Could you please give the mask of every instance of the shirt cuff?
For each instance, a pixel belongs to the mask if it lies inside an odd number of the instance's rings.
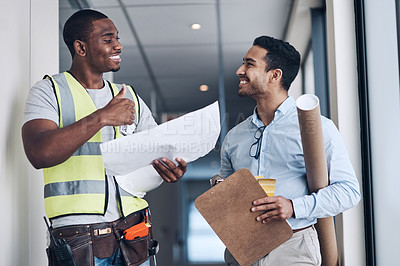
[[[297,199],[292,199],[293,208],[295,216],[295,219],[307,218],[306,211],[305,203],[303,199],[304,198],[295,198]]]

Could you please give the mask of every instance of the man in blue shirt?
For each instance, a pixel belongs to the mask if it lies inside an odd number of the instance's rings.
[[[262,36],[255,39],[252,46],[243,59],[243,64],[236,72],[240,79],[238,95],[242,97],[251,97],[256,101],[257,105],[252,115],[229,131],[225,138],[221,152],[221,165],[220,176],[225,178],[241,168],[248,168],[254,176],[259,176],[276,179],[275,196],[258,199],[253,202],[254,206],[251,211],[260,213],[257,219],[261,224],[276,220],[286,220],[294,232],[293,237],[252,265],[321,265],[321,258],[317,234],[313,226],[319,218],[334,216],[356,205],[360,199],[359,185],[342,139],[337,129],[331,120],[321,116],[329,178],[329,185],[315,193],[310,194],[308,190],[304,160],[295,99],[287,94],[292,82],[298,73],[300,62],[300,55],[296,49],[288,43],[268,36]],[[227,265],[237,265],[231,254],[227,251],[225,255]]]

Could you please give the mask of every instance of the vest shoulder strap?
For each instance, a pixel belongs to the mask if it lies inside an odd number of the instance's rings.
[[[47,79],[51,81],[54,94],[56,98],[58,109],[59,125],[63,126],[62,125],[62,120],[60,100],[60,95],[58,85],[57,83],[52,76],[46,74],[43,78],[43,79]]]

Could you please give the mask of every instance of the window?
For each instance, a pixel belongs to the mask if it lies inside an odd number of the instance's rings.
[[[224,254],[225,246],[217,236],[200,213],[196,209],[193,201],[189,204],[188,213],[188,236],[187,240],[188,254],[188,261],[191,263],[197,263],[224,262]]]

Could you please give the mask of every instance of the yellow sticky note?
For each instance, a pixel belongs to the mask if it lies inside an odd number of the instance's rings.
[[[262,176],[256,176],[256,178],[258,181],[258,182],[267,194],[269,196],[274,196],[275,187],[276,183],[276,179],[266,178],[265,178]]]

